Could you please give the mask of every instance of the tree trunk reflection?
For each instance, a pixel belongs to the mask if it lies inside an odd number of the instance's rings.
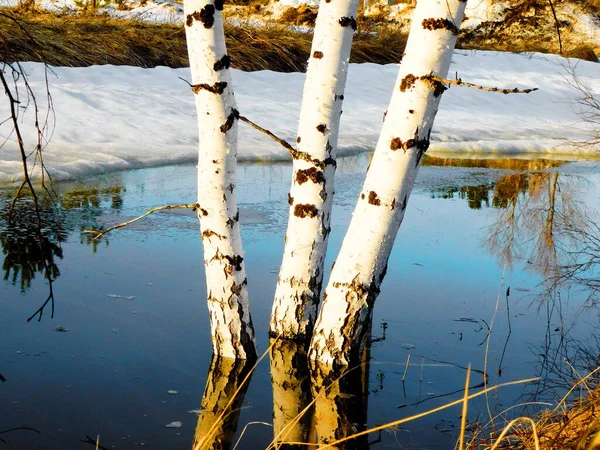
[[[198,450],[211,449],[218,450],[231,448],[233,438],[237,429],[241,408],[251,378],[244,383],[244,379],[250,371],[254,362],[250,361],[213,356],[209,370],[205,389],[201,403],[201,411],[198,418],[192,450]]]
[[[306,446],[292,443],[308,443],[309,430],[312,408],[309,407],[312,399],[310,387],[310,380],[306,350],[304,346],[293,341],[271,339],[270,357],[271,377],[273,393],[273,410],[274,442],[276,448],[287,449],[306,448]],[[285,445],[284,442],[291,442]]]
[[[328,444],[343,438],[351,436],[366,429],[368,398],[368,363],[363,363],[350,369],[340,370],[333,370],[330,366],[317,364],[312,371],[312,388],[315,399],[313,420],[311,426],[311,440],[319,445]],[[367,440],[368,436],[364,435],[344,442],[332,447],[339,449],[365,449],[369,447]]]

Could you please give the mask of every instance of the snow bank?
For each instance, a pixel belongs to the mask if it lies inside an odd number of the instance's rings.
[[[193,96],[189,86],[179,78],[189,79],[189,69],[94,66],[86,68],[54,68],[49,80],[56,116],[56,125],[52,139],[45,151],[45,161],[56,179],[74,178],[100,172],[196,161],[197,129]],[[569,84],[565,66],[574,63],[581,81],[600,94],[600,65],[551,55],[456,51],[450,71],[466,81],[496,87],[538,87],[539,91],[527,95],[519,94],[505,95],[452,86],[444,95],[434,128],[430,152],[441,151],[504,153],[592,154],[597,150],[572,146],[566,140],[589,140],[592,134],[576,113],[578,91]],[[398,69],[397,65],[352,64],[349,70],[339,142],[339,154],[349,154],[374,148]],[[233,77],[240,113],[288,141],[294,142],[305,74],[285,74],[268,71],[246,73],[234,70]],[[240,123],[240,159],[245,160],[289,160],[289,155],[281,146],[245,124]],[[0,150],[0,181],[7,182],[19,177],[21,168],[9,122],[0,125],[0,139],[9,141]],[[45,86],[43,66],[38,63],[24,63],[30,82],[43,106]],[[25,141],[31,149],[35,144],[35,132],[31,126],[32,113],[31,109],[21,117]],[[0,102],[0,121],[9,116],[8,103]]]

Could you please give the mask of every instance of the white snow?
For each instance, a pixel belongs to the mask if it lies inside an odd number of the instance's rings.
[[[45,162],[56,179],[78,178],[93,173],[197,161],[197,129],[193,94],[188,84],[179,78],[190,79],[189,70],[161,67],[150,69],[122,66],[94,66],[86,68],[53,68],[48,78],[56,116],[56,125],[52,139],[44,151]],[[600,95],[600,65],[551,55],[506,53],[475,51],[455,51],[450,71],[452,78],[456,72],[464,81],[496,87],[538,87],[539,91],[529,94],[500,94],[453,86],[444,95],[434,128],[430,152],[466,152],[497,153],[595,154],[599,149],[572,146],[568,141],[591,139],[591,132],[576,113],[578,92],[569,82],[566,66],[577,64],[576,70],[581,82]],[[374,149],[398,70],[398,65],[351,64],[349,70],[341,124],[338,155]],[[283,74],[270,71],[247,72],[233,71],[233,82],[240,113],[284,139],[294,143],[304,78],[304,73]],[[239,156],[241,160],[290,160],[287,150],[242,122],[240,126]],[[0,103],[0,143],[9,138],[0,151],[0,182],[10,182],[20,178],[21,166],[10,122],[1,122],[9,116],[8,102],[3,99]],[[43,111],[46,103],[43,64],[23,63]],[[31,107],[20,119],[26,145],[33,150],[36,140]]]
[[[468,29],[475,28],[485,22],[494,22],[503,20],[504,12],[509,6],[508,1],[490,0],[473,0],[466,3],[465,18],[461,24],[461,29]]]

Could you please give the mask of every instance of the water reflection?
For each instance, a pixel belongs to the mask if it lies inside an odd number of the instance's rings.
[[[10,222],[8,220],[8,213],[12,199],[4,197],[0,209],[0,244],[4,258],[3,264],[4,280],[20,286],[22,292],[31,287],[31,283],[37,273],[42,273],[46,279],[55,280],[60,274],[56,259],[62,259],[63,255],[61,244],[68,236],[68,231],[64,230],[59,219],[53,209],[53,205],[46,202],[40,203],[40,216],[42,220],[41,233],[38,233],[38,218],[32,201],[26,200],[17,202],[14,209]]]
[[[11,214],[9,215],[13,199],[10,191],[0,191],[0,247],[4,256],[2,266],[5,281],[19,286],[22,294],[30,288],[37,274],[41,274],[48,284],[48,296],[41,306],[28,320],[37,317],[41,320],[44,309],[49,303],[52,307],[52,317],[54,313],[54,297],[52,283],[60,276],[59,261],[64,257],[62,245],[74,231],[95,226],[96,218],[103,213],[105,204],[110,201],[110,209],[119,210],[122,206],[124,188],[119,185],[102,188],[93,187],[85,189],[73,184],[65,184],[54,199],[45,194],[38,196],[37,210],[31,197],[25,192],[15,204]],[[99,243],[86,235],[81,237],[81,242],[91,246],[96,253]]]
[[[513,267],[517,261],[526,263],[526,267],[535,271],[549,281],[557,280],[561,275],[561,268],[565,266],[569,257],[577,250],[573,247],[574,240],[569,237],[569,230],[576,230],[581,233],[590,228],[590,224],[587,218],[591,213],[589,206],[578,198],[585,179],[571,175],[567,177],[556,172],[521,172],[505,174],[492,183],[462,186],[454,186],[434,191],[431,195],[435,198],[451,199],[456,197],[466,200],[470,209],[478,209],[491,207],[497,211],[497,215],[489,230],[488,236],[485,240],[485,248],[498,259],[499,264]],[[560,162],[539,160],[528,161],[518,160],[483,160],[476,163],[485,163],[485,167],[521,168],[528,171],[530,167],[539,168],[554,167]],[[452,160],[444,160],[442,165],[450,165]]]
[[[285,442],[308,442],[312,410],[312,397],[310,387],[311,383],[306,350],[304,346],[292,341],[271,339],[270,356],[271,379],[273,392],[273,426],[274,444],[279,448],[286,449],[305,448],[305,446],[290,444],[281,444]]]
[[[368,362],[350,369],[334,370],[329,366],[318,365],[312,372],[312,392],[315,399],[314,414],[311,426],[311,441],[319,445],[326,445],[352,436],[365,430],[367,425],[368,395]],[[330,448],[345,449],[365,449],[369,447],[368,435],[363,435],[334,445]]]
[[[192,449],[197,450],[211,449],[218,450],[231,448],[237,427],[244,398],[250,382],[250,378],[245,379],[250,374],[253,364],[247,361],[213,356],[207,377],[206,385],[202,399]]]

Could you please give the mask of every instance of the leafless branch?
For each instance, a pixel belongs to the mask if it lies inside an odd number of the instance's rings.
[[[427,78],[444,84],[450,85],[454,85],[478,89],[481,90],[505,94],[522,93],[527,94],[538,90],[538,88],[519,89],[519,88],[508,89],[506,88],[488,87],[462,81],[462,79],[457,76],[454,80],[442,78],[431,74],[432,75],[427,75]]]
[[[51,184],[51,179],[45,166],[43,160],[42,150],[47,142],[46,134],[49,128],[50,118],[54,119],[54,112],[48,83],[47,66],[45,68],[46,93],[48,104],[48,109],[44,121],[40,124],[39,109],[36,96],[29,82],[24,69],[18,62],[10,63],[10,50],[4,35],[0,30],[1,54],[0,82],[9,104],[10,118],[5,122],[12,122],[12,132],[16,138],[17,149],[20,155],[23,174],[23,180],[16,192],[8,212],[8,222],[11,221],[17,202],[27,186],[33,203],[36,222],[36,241],[41,253],[44,276],[48,281],[49,293],[43,304],[33,315],[28,318],[28,322],[37,316],[40,321],[45,309],[50,302],[52,310],[51,316],[54,316],[54,306],[53,275],[46,256],[52,252],[44,245],[43,227],[38,194],[31,179],[31,170],[39,162],[41,173],[41,187],[48,194],[50,199],[54,202],[54,196],[45,181],[46,175]],[[19,111],[26,109],[30,104],[33,105],[34,120],[37,142],[33,151],[28,154],[20,128]],[[37,44],[20,21],[2,12],[2,15],[14,21],[21,32],[32,41],[32,47],[37,48]],[[26,100],[25,105],[20,97],[19,82],[24,86]],[[28,159],[32,154],[36,154],[30,168]],[[9,83],[8,74],[13,78]]]
[[[244,116],[239,116],[239,120],[243,121],[259,131],[265,134],[283,146],[293,157],[293,153],[295,150],[288,142],[278,137],[270,131],[266,129],[261,127]]]
[[[191,209],[195,211],[199,206],[196,204],[184,204],[182,205],[169,205],[161,206],[150,209],[145,213],[131,220],[115,225],[104,230],[83,230],[84,233],[89,233],[94,235],[93,238],[94,240],[98,239],[107,233],[111,231],[116,229],[125,227],[142,219],[153,213],[164,210],[179,209]]]

